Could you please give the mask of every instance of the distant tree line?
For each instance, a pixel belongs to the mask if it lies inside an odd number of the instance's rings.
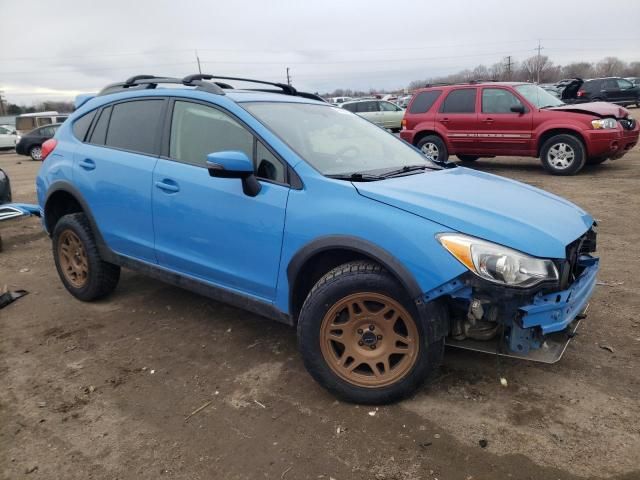
[[[63,101],[45,101],[29,106],[19,105],[5,102],[4,109],[7,115],[19,115],[25,113],[32,113],[46,111],[57,111],[60,113],[68,113],[73,112],[74,108],[73,102]]]
[[[472,69],[466,69],[456,73],[444,76],[427,77],[423,79],[411,81],[406,88],[411,91],[433,83],[452,83],[467,82],[475,80],[520,81],[546,83],[551,83],[567,78],[586,78],[615,76],[630,77],[640,77],[640,61],[626,62],[616,57],[610,56],[596,62],[574,62],[564,65],[556,65],[548,56],[540,55],[535,55],[522,61],[518,61],[509,56],[502,62],[497,62],[490,66],[479,65]],[[343,96],[357,97],[369,95],[380,92],[380,90],[371,89],[367,92],[340,88],[322,96],[328,97]]]

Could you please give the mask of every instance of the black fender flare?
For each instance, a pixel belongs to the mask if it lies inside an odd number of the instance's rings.
[[[422,292],[416,280],[406,267],[389,252],[369,241],[354,236],[331,235],[318,238],[308,243],[297,251],[292,258],[287,268],[287,275],[289,283],[290,304],[292,300],[293,287],[298,274],[307,261],[315,255],[324,251],[334,249],[349,250],[370,257],[381,265],[399,280],[410,296],[414,300],[422,296]]]
[[[46,226],[46,212],[47,206],[52,196],[59,192],[64,192],[72,196],[78,203],[81,207],[88,220],[95,238],[99,253],[103,260],[112,262],[116,255],[108,248],[98,227],[94,217],[86,201],[80,191],[69,182],[65,180],[57,180],[52,183],[48,189],[44,204],[44,220]],[[52,231],[47,231],[50,237],[53,233]]]
[[[294,312],[294,289],[298,275],[307,261],[315,255],[324,251],[334,249],[349,250],[366,256],[377,262],[399,280],[416,306],[418,313],[427,326],[429,333],[429,337],[433,340],[439,340],[448,334],[449,328],[449,319],[445,309],[441,308],[437,311],[443,311],[441,315],[432,316],[433,309],[428,308],[424,300],[424,293],[413,275],[399,260],[386,250],[371,242],[358,237],[337,235],[329,235],[315,239],[299,249],[294,255],[287,266],[287,275],[289,286],[289,312]]]

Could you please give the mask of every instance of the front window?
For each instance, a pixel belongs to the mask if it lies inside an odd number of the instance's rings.
[[[244,103],[243,106],[284,141],[303,158],[323,175],[348,175],[356,173],[380,174],[405,167],[418,165],[427,168],[437,168],[422,155],[407,144],[370,122],[341,108],[319,105],[299,103],[256,103]]]
[[[544,108],[564,105],[564,102],[563,102],[537,85],[529,84],[523,84],[515,87],[516,90],[529,102],[538,108]]]

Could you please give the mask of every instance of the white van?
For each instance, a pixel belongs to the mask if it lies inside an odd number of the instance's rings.
[[[46,125],[64,122],[68,117],[68,114],[60,114],[56,111],[49,111],[45,112],[31,113],[18,115],[15,120],[15,128],[19,135],[23,135],[38,127]]]

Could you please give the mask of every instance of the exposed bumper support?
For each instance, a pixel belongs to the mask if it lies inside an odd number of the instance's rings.
[[[40,217],[41,215],[39,206],[30,204],[11,203],[7,204],[0,205],[0,221],[7,220],[13,218],[24,216],[32,216],[32,215]]]

